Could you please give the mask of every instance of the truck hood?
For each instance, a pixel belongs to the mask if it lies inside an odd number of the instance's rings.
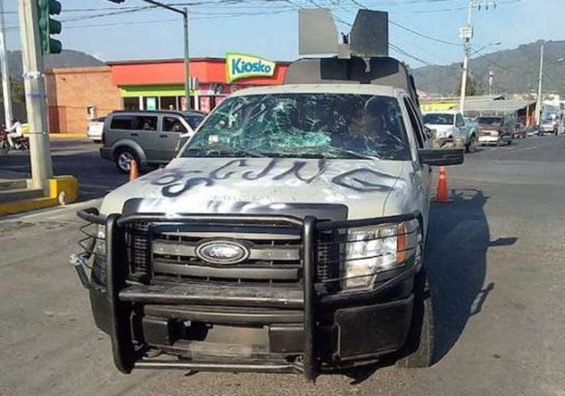
[[[435,130],[437,139],[438,138],[446,138],[450,136],[456,137],[460,135],[459,130],[452,125],[442,125],[426,124],[427,127],[433,130]]]
[[[148,174],[122,186],[107,195],[100,208],[102,214],[121,213],[126,200],[138,198],[136,212],[159,213],[170,215],[178,213],[243,213],[259,205],[272,207],[273,211],[287,204],[342,204],[348,206],[348,219],[374,217],[385,215],[385,201],[394,189],[406,189],[406,183],[399,182],[403,175],[404,162],[379,160],[343,160],[248,158],[176,158],[167,167]]]

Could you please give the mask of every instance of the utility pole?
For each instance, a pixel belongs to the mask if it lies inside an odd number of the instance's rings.
[[[543,75],[544,51],[544,42],[542,42],[540,51],[539,72],[538,89],[536,105],[536,110],[535,118],[538,125],[541,125],[542,103],[542,97]]]
[[[489,88],[488,93],[489,96],[493,96],[493,91],[494,75],[494,71],[490,70],[489,72],[488,83]]]
[[[472,17],[474,8],[478,7],[480,10],[481,4],[481,0],[469,0],[469,4],[466,25],[460,29],[460,36],[464,41],[464,56],[462,73],[461,88],[459,109],[464,115],[465,105],[467,84],[469,68],[469,60],[471,49],[471,40],[474,34],[474,30],[472,24]],[[496,8],[496,1],[485,0],[483,3],[485,8],[488,10],[489,5]]]
[[[468,9],[467,22],[466,26],[460,29],[460,35],[464,42],[464,56],[462,74],[461,87],[460,98],[459,111],[464,115],[467,84],[468,74],[468,67],[470,51],[470,42],[473,36],[472,18],[472,14],[475,4],[475,0],[469,0],[469,5]]]
[[[3,0],[0,0],[0,71],[2,74],[2,81],[5,124],[7,129],[11,127],[11,120],[13,119],[12,108],[12,103],[9,74],[9,69],[7,59],[7,54],[5,37],[5,33],[4,31],[5,27],[3,3]]]
[[[185,79],[185,102],[186,110],[191,110],[190,93],[190,76],[189,72],[190,68],[189,53],[189,38],[188,15],[188,10],[185,6],[182,10],[183,12],[183,22],[184,44],[184,57]]]
[[[45,92],[43,70],[43,55],[40,43],[37,2],[32,0],[19,0],[19,16],[23,70],[27,113],[30,130],[30,157],[32,176],[32,188],[42,189],[45,193],[49,193],[49,179],[53,177],[47,121],[45,109]]]

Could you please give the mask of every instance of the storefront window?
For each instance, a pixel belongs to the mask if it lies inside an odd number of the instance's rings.
[[[160,109],[163,110],[177,110],[178,108],[178,102],[176,97],[174,96],[162,96],[164,97],[160,97]]]
[[[153,111],[153,110],[157,110],[159,107],[159,98],[157,97],[144,97],[143,100],[144,106],[144,110]]]
[[[124,110],[132,111],[139,110],[139,98],[137,97],[125,97],[127,98],[123,98],[123,106]]]

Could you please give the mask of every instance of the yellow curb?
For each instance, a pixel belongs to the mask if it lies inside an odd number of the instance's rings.
[[[63,140],[87,140],[87,135],[85,134],[64,133],[52,133],[48,136],[50,136],[50,140],[56,141]]]
[[[76,201],[78,197],[79,188],[77,179],[72,176],[59,176],[49,180],[50,190],[50,196],[12,202],[0,204],[0,216],[13,214],[66,204]]]

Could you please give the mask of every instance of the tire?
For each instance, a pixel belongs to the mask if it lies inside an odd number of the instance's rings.
[[[126,174],[130,172],[130,164],[131,160],[135,160],[140,167],[140,165],[138,156],[136,152],[130,148],[121,148],[117,149],[114,155],[114,158],[117,169],[122,173]]]
[[[466,145],[465,146],[465,153],[470,153],[475,151],[476,149],[476,139],[474,135],[472,135],[471,138],[470,142]]]
[[[421,368],[430,367],[434,362],[434,323],[432,299],[428,280],[424,268],[416,276],[414,282],[414,309],[411,327],[408,334],[407,340],[396,366],[402,368]]]
[[[507,143],[507,144],[509,147],[512,143],[512,139],[510,139]]]
[[[10,146],[7,140],[0,140],[0,154],[5,155],[6,153],[7,155],[10,150]]]

